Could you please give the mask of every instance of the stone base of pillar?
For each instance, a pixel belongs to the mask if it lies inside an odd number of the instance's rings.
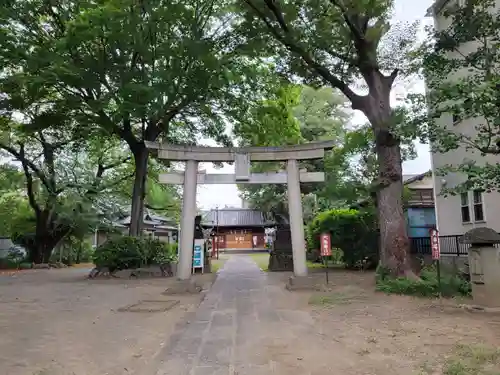
[[[203,289],[201,285],[192,279],[188,280],[176,280],[161,294],[166,295],[191,294],[196,294],[200,293]]]
[[[321,285],[319,285],[317,281],[311,276],[291,276],[288,281],[285,288],[291,291],[302,290],[322,290]]]

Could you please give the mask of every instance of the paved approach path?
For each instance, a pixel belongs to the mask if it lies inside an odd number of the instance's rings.
[[[294,362],[301,362],[300,353],[294,352],[294,346],[303,336],[314,332],[313,319],[307,312],[290,309],[279,309],[277,304],[285,298],[289,298],[282,282],[278,284],[269,282],[267,273],[261,271],[250,257],[239,255],[231,257],[221,270],[216,281],[199,307],[194,319],[183,329],[178,339],[173,342],[169,351],[156,375],[249,375],[292,374],[299,369]],[[300,371],[300,375],[307,375],[304,371]]]

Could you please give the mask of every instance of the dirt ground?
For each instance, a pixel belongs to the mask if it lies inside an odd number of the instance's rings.
[[[172,279],[126,280],[85,280],[88,270],[82,269],[60,269],[56,270],[32,270],[19,273],[0,275],[0,375],[106,375],[155,373],[157,355],[167,343],[170,334],[184,321],[187,312],[195,310],[203,294],[187,296],[162,296]],[[196,276],[208,286],[213,281],[214,275]],[[174,304],[170,310],[162,311]]]
[[[320,292],[287,292],[283,287],[288,273],[268,273],[273,308],[294,318],[298,325],[290,328],[290,338],[284,332],[262,343],[248,356],[257,362],[277,364],[274,373],[312,375],[339,373],[375,375],[500,375],[500,314],[471,312],[457,307],[460,301],[438,301],[399,296],[389,296],[374,292],[374,273],[333,271],[327,288]],[[13,275],[0,275],[0,375],[82,375],[155,374],[170,336],[189,316],[187,312],[195,310],[202,296],[165,296],[161,294],[168,286],[170,279],[136,280],[85,280],[86,270],[63,269],[31,271]],[[179,302],[169,311],[145,312],[140,310],[167,308],[166,300]],[[317,283],[324,283],[324,273],[316,271]],[[207,287],[213,280],[213,275],[203,275]],[[129,306],[145,300],[157,302],[145,302],[126,311]]]
[[[391,295],[374,292],[374,274],[370,272],[349,272],[341,270],[331,272],[329,276],[329,286],[320,292],[295,292],[273,300],[277,309],[295,309],[309,312],[314,319],[314,328],[303,336],[303,340],[294,343],[294,355],[288,358],[289,362],[314,375],[345,372],[350,374],[383,375],[393,374],[404,375],[436,374],[453,375],[500,375],[500,314],[469,311],[459,307],[465,300],[433,300]],[[268,353],[272,356],[273,351],[279,355],[287,351],[283,346],[268,347]],[[316,271],[314,275],[320,284],[325,283],[325,273]],[[269,278],[283,281],[285,275],[271,274]]]

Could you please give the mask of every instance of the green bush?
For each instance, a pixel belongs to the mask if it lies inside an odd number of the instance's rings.
[[[425,267],[422,271],[420,275],[421,280],[413,280],[406,278],[394,278],[390,276],[390,272],[385,268],[380,266],[377,268],[376,285],[376,290],[391,294],[395,294],[410,295],[422,297],[438,297],[440,294],[445,297],[460,296],[469,296],[471,293],[471,287],[469,282],[456,274],[446,272],[441,274],[441,285],[439,286],[436,270],[434,266]]]
[[[94,262],[97,267],[107,267],[111,272],[116,270],[142,267],[154,264],[162,264],[170,262],[175,259],[176,253],[175,247],[162,242],[158,240],[142,237],[118,236],[110,239],[96,249],[93,256]]]
[[[91,243],[89,241],[83,240],[74,237],[70,237],[65,240],[63,244],[59,246],[52,252],[50,260],[51,263],[55,263],[61,260],[63,264],[70,265],[89,262],[93,261],[93,256],[94,250]]]
[[[360,267],[366,259],[371,264],[377,264],[379,256],[378,247],[378,237],[374,212],[368,211],[361,211],[349,209],[336,209],[323,212],[317,215],[308,226],[307,232],[309,252],[317,252],[320,248],[320,237],[321,233],[330,233],[331,239],[332,247],[340,249],[342,253],[342,260],[347,268],[351,268]]]

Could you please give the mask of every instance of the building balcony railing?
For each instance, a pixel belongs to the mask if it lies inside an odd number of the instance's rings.
[[[433,207],[435,203],[432,189],[424,189],[420,190],[413,190],[411,191],[411,195],[408,200],[407,205],[411,207],[419,206],[422,207]]]

